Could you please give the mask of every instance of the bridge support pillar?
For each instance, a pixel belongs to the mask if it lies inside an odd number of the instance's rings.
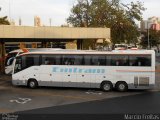
[[[47,42],[42,42],[41,44],[42,48],[47,48]]]
[[[77,40],[77,48],[78,50],[82,50],[83,48],[83,41],[84,40],[81,39]]]
[[[4,42],[0,42],[0,73],[5,73],[5,43]]]

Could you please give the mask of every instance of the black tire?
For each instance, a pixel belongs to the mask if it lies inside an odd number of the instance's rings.
[[[101,89],[106,92],[108,92],[112,90],[113,88],[113,86],[111,82],[107,81],[103,82],[101,84]]]
[[[38,87],[38,82],[36,80],[32,79],[28,81],[28,87],[34,89]]]
[[[120,82],[116,83],[116,89],[121,92],[124,92],[128,90],[128,86],[126,82]]]

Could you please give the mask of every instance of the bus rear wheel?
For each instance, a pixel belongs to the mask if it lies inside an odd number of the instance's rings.
[[[124,92],[128,90],[128,86],[126,82],[117,82],[116,85],[116,89],[121,92]]]
[[[38,82],[34,79],[30,79],[28,82],[28,87],[34,89],[38,87]]]
[[[113,88],[113,86],[111,82],[107,81],[103,82],[101,84],[101,89],[106,92],[111,91]]]

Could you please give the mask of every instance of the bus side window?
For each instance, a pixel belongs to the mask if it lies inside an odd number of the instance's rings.
[[[75,65],[82,65],[83,60],[83,56],[82,55],[79,55],[75,56],[74,66]]]
[[[133,62],[130,61],[129,64],[129,66],[133,66]]]
[[[22,69],[23,69],[33,66],[39,66],[40,65],[39,62],[40,64],[39,59],[39,55],[25,55],[27,56],[22,56]]]
[[[51,55],[42,55],[42,65],[55,65],[56,64],[56,60],[55,56]]]
[[[106,56],[106,64],[107,66],[111,66],[112,63],[111,56]]]
[[[70,56],[72,55],[63,55],[62,60],[62,65],[74,65],[74,61],[75,61],[74,55]]]
[[[46,58],[44,62],[45,65],[49,65],[50,63],[50,61]]]
[[[115,63],[116,63],[116,66],[119,66],[120,61],[119,63],[118,59]]]
[[[68,58],[64,58],[62,62],[64,66],[65,65],[69,65],[70,64],[70,60]]]
[[[68,60],[67,58],[67,62],[66,65],[73,65],[74,63],[74,59],[73,58],[69,58]]]
[[[138,66],[141,66],[141,62],[139,60],[138,62]]]
[[[132,66],[130,65],[135,66],[151,66],[151,56],[145,56],[139,55],[141,56],[129,56],[129,65]]]
[[[116,66],[128,66],[128,56],[116,55],[118,56],[112,56],[111,59],[111,65]]]
[[[95,56],[92,56],[92,60],[90,61],[92,61],[92,65],[94,65],[101,66],[106,65],[106,61],[105,56],[99,55]]]
[[[106,65],[106,57],[104,56],[99,56],[99,57],[98,61],[100,66]]]
[[[92,56],[91,58],[92,58],[91,60],[91,64],[94,65],[99,65],[100,64],[98,60],[98,56]]]
[[[91,65],[91,56],[89,55],[84,55],[84,65]]]

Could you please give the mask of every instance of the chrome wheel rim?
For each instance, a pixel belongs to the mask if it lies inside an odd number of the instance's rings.
[[[124,90],[125,89],[125,85],[124,84],[120,84],[119,87],[120,90]]]
[[[35,83],[34,82],[30,82],[30,87],[32,87],[32,89],[35,85]]]
[[[104,84],[103,88],[104,88],[105,91],[109,91],[111,88],[110,84]]]

